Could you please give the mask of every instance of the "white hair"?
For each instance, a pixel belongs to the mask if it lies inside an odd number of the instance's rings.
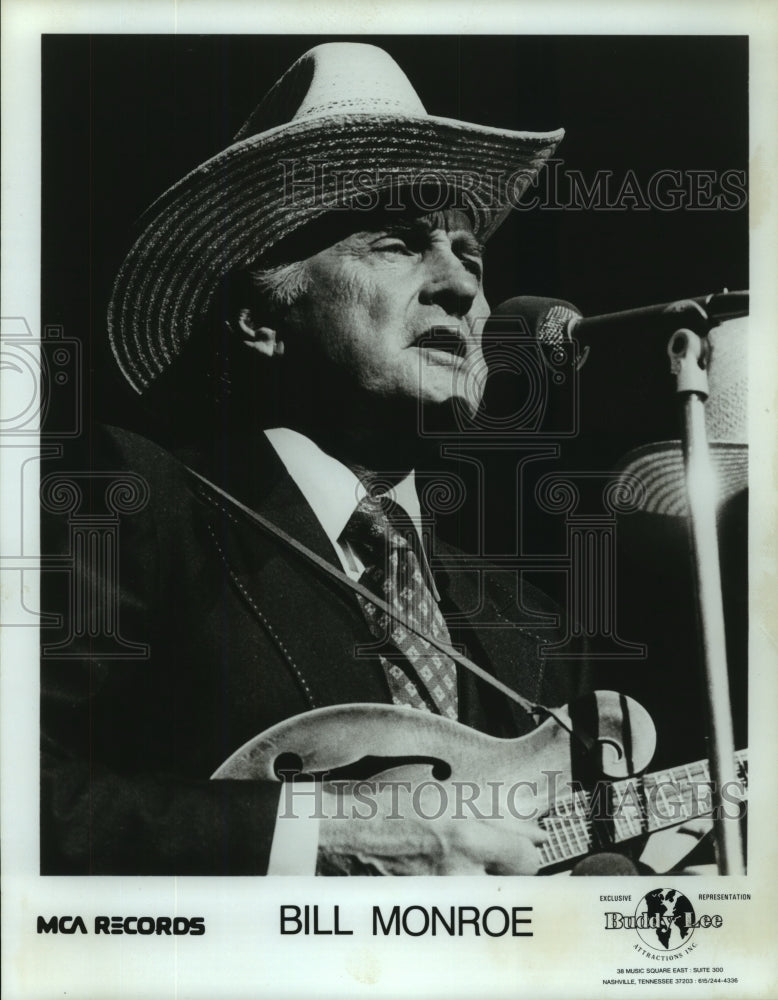
[[[249,270],[247,274],[253,289],[262,296],[271,309],[275,310],[288,308],[309,288],[310,277],[305,260],[262,269]]]

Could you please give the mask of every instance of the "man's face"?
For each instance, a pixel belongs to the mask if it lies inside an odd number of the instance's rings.
[[[352,401],[364,410],[391,414],[393,408],[446,403],[459,398],[472,413],[481,400],[486,372],[481,346],[482,326],[490,311],[482,289],[482,252],[467,215],[451,210],[422,216],[378,222],[378,227],[355,231],[307,260],[307,290],[297,300],[287,316],[287,326],[294,332],[288,361],[296,351],[305,351],[320,367],[320,374],[337,385],[338,403],[348,408]],[[431,339],[436,330],[439,344],[421,343]]]

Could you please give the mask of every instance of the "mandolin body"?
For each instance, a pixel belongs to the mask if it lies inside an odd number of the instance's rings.
[[[473,782],[481,787],[494,783],[539,782],[547,771],[559,774],[566,780],[575,775],[591,776],[594,780],[627,778],[645,769],[655,750],[655,730],[649,714],[635,701],[611,691],[598,691],[575,703],[574,708],[561,708],[527,735],[514,739],[497,739],[448,718],[410,708],[378,704],[345,704],[318,709],[287,719],[241,746],[211,775],[215,779],[280,780],[297,771],[321,780],[355,781],[381,777],[385,780]]]

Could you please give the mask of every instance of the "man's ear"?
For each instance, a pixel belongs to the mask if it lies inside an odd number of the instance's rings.
[[[236,323],[244,345],[269,357],[278,356],[284,354],[284,343],[278,336],[276,331],[269,327],[261,325],[255,321],[250,308],[241,308],[238,314]]]

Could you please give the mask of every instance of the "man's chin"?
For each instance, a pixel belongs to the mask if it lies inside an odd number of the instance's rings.
[[[418,410],[418,429],[420,434],[425,437],[445,434],[465,432],[468,428],[472,427],[477,411],[477,405],[470,399],[457,395],[452,395],[444,398],[433,398],[419,401]]]
[[[472,366],[464,364],[458,367],[431,369],[425,372],[421,382],[419,393],[423,409],[449,411],[456,421],[472,421],[481,403],[485,382],[485,368],[482,377],[480,370],[476,371]]]

